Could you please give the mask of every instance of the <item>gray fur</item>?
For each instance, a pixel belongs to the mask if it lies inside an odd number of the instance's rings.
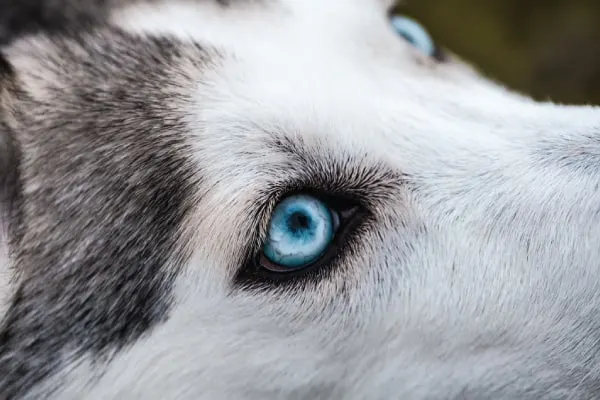
[[[188,155],[187,135],[178,106],[188,101],[173,82],[166,81],[163,74],[185,57],[200,71],[208,64],[206,52],[198,46],[182,46],[165,39],[135,39],[117,30],[100,30],[89,37],[63,38],[45,43],[44,77],[40,77],[40,97],[32,93],[13,100],[15,109],[29,111],[15,113],[11,132],[2,132],[5,140],[16,140],[21,149],[37,149],[33,152],[25,151],[19,165],[21,202],[13,205],[21,218],[12,220],[14,269],[20,277],[19,288],[6,315],[0,341],[0,386],[7,397],[12,398],[57,368],[66,349],[79,353],[89,351],[100,354],[133,341],[165,317],[170,302],[169,289],[178,271],[166,268],[170,262],[177,266],[189,256],[179,237],[192,200],[191,188],[201,180]],[[179,78],[183,84],[192,78],[182,74]],[[62,62],[69,58],[72,69]],[[152,99],[142,95],[154,91]],[[12,156],[5,162],[15,162]]]

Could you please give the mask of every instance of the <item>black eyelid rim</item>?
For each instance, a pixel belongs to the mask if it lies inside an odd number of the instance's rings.
[[[449,61],[448,53],[441,47],[436,44],[438,43],[434,43],[435,45],[435,50],[433,56],[432,54],[432,58],[436,60],[437,62],[442,63]]]

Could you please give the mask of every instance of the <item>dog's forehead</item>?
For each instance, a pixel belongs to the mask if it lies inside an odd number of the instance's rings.
[[[290,49],[296,48],[299,53],[305,52],[309,45],[356,40],[356,35],[368,36],[368,28],[379,27],[373,20],[385,17],[387,8],[382,0],[361,0],[345,1],[335,0],[315,1],[285,0],[257,1],[245,0],[225,3],[218,1],[191,2],[187,1],[167,1],[134,3],[114,8],[111,14],[112,21],[128,30],[151,34],[161,34],[174,35],[184,39],[191,38],[209,44],[239,51],[250,49],[255,52],[262,46],[287,44]]]
[[[253,115],[255,124],[264,126],[277,120],[304,126],[288,126],[289,129],[306,128],[306,123],[317,118],[339,127],[349,120],[369,122],[354,112],[360,108],[364,117],[391,113],[400,96],[416,97],[422,91],[418,85],[406,91],[407,81],[400,79],[415,74],[435,75],[435,63],[402,40],[396,35],[387,20],[387,10],[391,2],[380,0],[327,1],[299,0],[279,0],[275,1],[248,1],[228,2],[229,6],[224,8],[217,2],[187,2],[177,1],[135,4],[117,9],[111,14],[112,21],[129,32],[173,37],[185,41],[191,39],[202,45],[216,48],[224,61],[214,73],[206,72],[203,81],[210,85],[198,88],[203,117],[212,111],[220,114]]]

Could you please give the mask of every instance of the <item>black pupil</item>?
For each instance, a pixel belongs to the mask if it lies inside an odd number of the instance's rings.
[[[294,212],[289,219],[289,225],[291,230],[295,232],[308,229],[310,226],[310,218],[306,214],[299,212]]]

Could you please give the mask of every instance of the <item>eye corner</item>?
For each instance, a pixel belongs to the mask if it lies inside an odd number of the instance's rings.
[[[430,56],[436,63],[441,64],[447,63],[451,61],[451,58],[448,53],[444,48],[437,45],[436,46],[434,53]]]

